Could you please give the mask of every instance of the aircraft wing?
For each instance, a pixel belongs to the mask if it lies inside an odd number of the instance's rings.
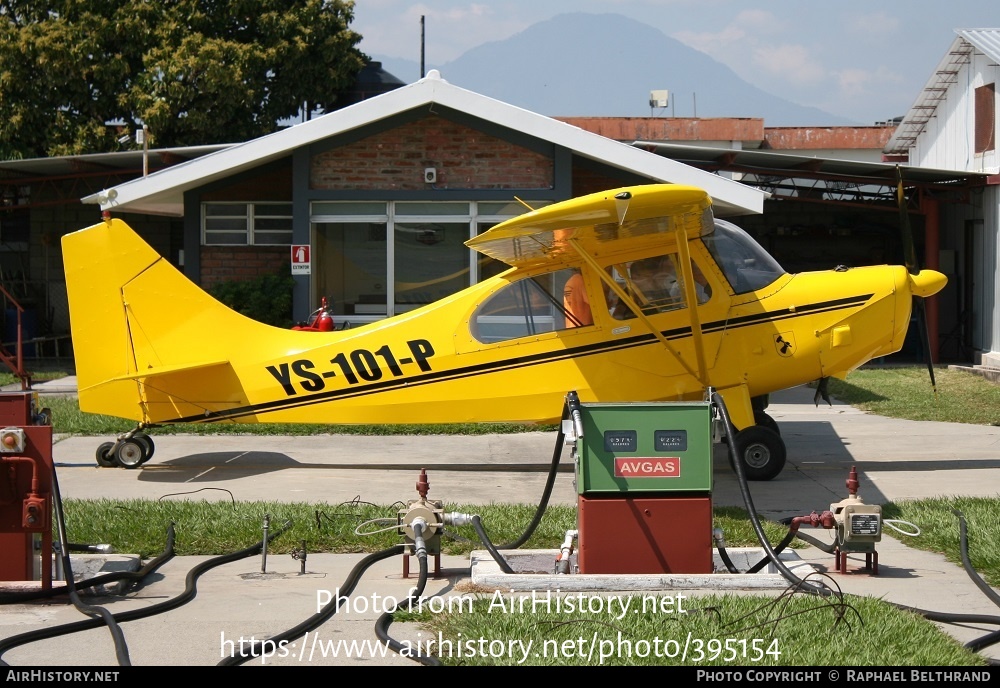
[[[635,187],[615,189],[588,195],[532,211],[497,225],[465,243],[470,248],[515,267],[531,266],[546,263],[561,263],[577,254],[567,243],[572,237],[589,254],[613,251],[684,228],[689,239],[710,233],[714,228],[710,198],[704,190],[694,187],[670,184],[655,184]]]

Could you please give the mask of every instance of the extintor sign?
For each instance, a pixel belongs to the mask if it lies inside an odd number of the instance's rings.
[[[307,275],[311,273],[311,268],[310,245],[291,245],[291,272],[293,275],[298,274],[305,274]]]

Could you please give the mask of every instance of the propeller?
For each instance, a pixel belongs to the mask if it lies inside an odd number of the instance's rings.
[[[900,216],[899,220],[902,236],[905,266],[910,275],[916,275],[920,272],[915,253],[915,247],[907,209],[901,168],[897,164],[897,202]],[[927,323],[926,307],[924,298],[914,297],[916,304],[917,319],[924,357],[926,362],[933,391],[936,397],[936,382],[931,358],[930,339]]]
[[[828,388],[829,382],[829,377],[822,377],[817,382],[816,391],[814,395],[814,404],[818,407],[819,402],[821,399],[827,403],[832,407],[832,403]]]

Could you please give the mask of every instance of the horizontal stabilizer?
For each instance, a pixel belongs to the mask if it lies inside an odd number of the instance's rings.
[[[175,373],[184,371],[184,372],[221,366],[230,366],[229,360],[207,362],[151,367],[141,371],[118,376],[108,380],[99,383],[94,387],[109,383],[128,380],[137,380],[150,379]]]

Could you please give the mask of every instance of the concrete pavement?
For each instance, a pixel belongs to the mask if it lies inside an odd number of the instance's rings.
[[[355,498],[385,505],[414,498],[419,469],[427,468],[431,497],[452,504],[484,504],[496,501],[534,503],[540,498],[555,444],[555,432],[514,435],[389,437],[329,436],[295,437],[154,435],[156,446],[154,457],[139,469],[98,468],[94,458],[97,445],[108,438],[60,437],[53,448],[63,498],[236,499],[341,503]],[[845,483],[852,465],[858,468],[861,496],[867,505],[936,496],[997,496],[1000,489],[1000,428],[888,419],[860,412],[844,404],[814,406],[811,389],[803,387],[773,395],[769,413],[777,420],[788,448],[788,465],[774,481],[750,483],[751,500],[761,517],[775,519],[821,511],[848,496]],[[124,624],[133,664],[211,665],[217,662],[228,641],[241,636],[270,637],[315,614],[317,591],[341,586],[362,555],[310,554],[305,575],[290,557],[272,557],[263,575],[259,556],[215,568],[199,580],[197,599],[166,614]],[[995,604],[980,591],[961,567],[906,545],[912,538],[887,528],[879,546],[879,575],[863,571],[863,556],[852,556],[847,575],[832,574],[844,592],[881,597],[899,604],[946,613],[1000,616]],[[14,666],[65,665],[112,666],[116,663],[107,629],[94,629],[9,650],[0,658]],[[0,638],[81,619],[80,613],[65,603],[7,605],[0,616]],[[114,612],[158,603],[183,589],[187,572],[205,557],[178,557],[168,563],[144,589],[124,599],[101,599]],[[375,564],[363,577],[355,596],[406,596],[412,580],[403,578],[400,558]],[[350,608],[319,627],[324,639],[375,639],[372,629],[377,613]],[[472,583],[476,558],[443,557],[444,575],[429,582],[425,595],[455,595]],[[712,505],[746,506],[722,445],[714,453]],[[309,663],[336,665],[418,665],[409,659],[368,653],[359,657],[313,657]],[[574,505],[577,499],[566,449],[550,502]],[[997,626],[945,624],[941,627],[964,643]],[[812,546],[796,554],[821,571],[834,571],[833,557]],[[274,657],[274,664],[306,663],[301,656]],[[807,529],[806,533],[830,542],[830,531]],[[983,655],[1000,658],[1000,653],[989,647]],[[619,589],[634,589],[623,576]],[[64,380],[59,393],[72,393]],[[400,634],[420,632],[399,627]]]

